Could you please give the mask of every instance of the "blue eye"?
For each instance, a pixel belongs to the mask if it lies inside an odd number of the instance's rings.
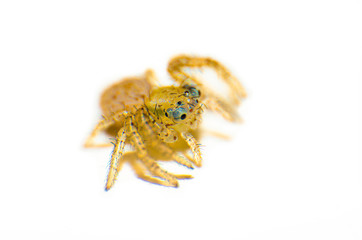
[[[165,115],[166,117],[170,117],[174,115],[173,114],[174,109],[170,108],[166,110]]]
[[[196,98],[200,97],[201,94],[200,91],[193,87],[190,87],[189,90],[191,94],[191,96],[195,97]]]
[[[178,108],[174,110],[172,114],[173,118],[176,120],[181,120],[179,119],[183,120],[187,117],[186,113],[188,112],[186,108]]]
[[[185,92],[186,96],[190,94],[191,96],[191,97],[195,98],[199,98],[201,96],[201,92],[197,89],[194,87],[187,85],[185,86],[184,86],[187,90]]]

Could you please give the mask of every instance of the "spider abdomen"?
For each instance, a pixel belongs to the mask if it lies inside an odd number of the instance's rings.
[[[144,99],[149,96],[151,85],[145,78],[139,77],[134,77],[132,78],[127,78],[123,80],[112,85],[105,90],[101,96],[100,104],[103,114],[105,118],[112,116],[113,114],[123,112],[123,111],[132,112],[134,111],[144,104]]]

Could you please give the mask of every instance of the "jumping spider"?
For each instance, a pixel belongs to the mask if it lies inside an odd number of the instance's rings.
[[[101,131],[105,131],[115,136],[114,149],[111,158],[106,187],[106,191],[112,187],[123,164],[128,161],[140,179],[166,186],[178,187],[178,179],[192,178],[192,175],[177,175],[166,171],[159,166],[156,160],[172,160],[191,169],[195,165],[200,167],[202,158],[197,140],[192,134],[197,134],[198,128],[204,108],[219,113],[227,120],[235,122],[240,119],[236,111],[241,99],[246,97],[246,92],[239,82],[222,64],[210,58],[182,55],[171,59],[168,65],[168,71],[172,78],[178,84],[174,86],[158,86],[156,77],[152,70],[147,70],[143,76],[126,78],[112,85],[104,91],[101,97],[100,104],[103,114],[103,119],[97,124],[85,143],[85,147],[100,147],[107,146],[111,144],[94,144],[94,139]],[[196,77],[185,70],[194,69],[201,69],[206,67],[214,70],[228,86],[230,90],[226,100],[215,94]],[[124,148],[126,144],[130,144],[135,150],[124,154]],[[187,155],[190,148],[193,156]]]

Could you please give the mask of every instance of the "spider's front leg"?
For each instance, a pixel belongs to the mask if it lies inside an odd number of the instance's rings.
[[[192,152],[194,157],[193,157],[192,161],[196,166],[201,167],[202,163],[201,150],[200,152],[199,144],[198,144],[196,139],[189,133],[188,133],[184,132],[186,133],[181,133],[182,138],[185,139],[185,140],[191,149]]]
[[[127,153],[123,155],[122,163],[123,162],[128,162],[131,166],[135,172],[138,177],[139,178],[145,181],[152,183],[161,185],[165,185],[165,181],[157,177],[155,177],[151,175],[149,175],[149,172],[146,166],[139,161],[138,157],[136,152],[127,152]],[[189,175],[182,175],[172,174],[168,173],[178,179],[189,179],[193,177]]]
[[[182,85],[185,85],[185,82],[190,81],[194,83],[194,84],[203,88],[206,88],[198,79],[189,74],[184,71],[184,68],[200,68],[207,67],[213,69],[220,77],[230,88],[230,95],[231,99],[234,104],[239,104],[241,98],[246,98],[247,94],[244,88],[235,76],[233,76],[227,68],[217,61],[211,58],[205,57],[195,57],[184,55],[180,55],[170,60],[168,67],[168,71],[171,76],[174,79]]]
[[[165,180],[166,181],[162,181],[162,185],[167,186],[177,187],[178,186],[178,182],[176,176],[173,175],[164,170],[159,166],[155,160],[148,156],[148,154],[146,150],[146,147],[138,131],[136,126],[134,124],[134,116],[130,116],[126,118],[126,122],[125,125],[127,136],[129,136],[136,150],[138,158],[143,162],[152,175],[157,176]]]
[[[113,185],[119,172],[121,165],[121,161],[126,139],[126,131],[124,127],[119,130],[119,131],[116,137],[116,140],[114,144],[114,150],[113,150],[109,168],[109,171],[107,179],[106,187],[106,191],[108,191]]]
[[[237,112],[234,106],[233,106],[222,99],[217,97],[218,96],[209,96],[208,98],[204,100],[205,107],[210,110],[218,113],[225,119],[232,122],[240,122],[243,120],[242,119]]]
[[[226,120],[234,122],[240,122],[241,120],[236,111],[235,107],[239,105],[241,99],[247,96],[245,89],[237,79],[237,78],[230,73],[222,64],[215,60],[210,58],[196,57],[182,55],[172,59],[169,63],[168,68],[169,73],[175,81],[179,82],[181,86],[192,85],[201,90],[201,97],[208,109],[217,112],[223,116]],[[191,73],[185,71],[186,68],[197,69],[201,69],[205,67],[213,69],[228,86],[230,91],[226,99],[224,99],[216,94]]]
[[[128,152],[122,156],[122,162],[128,162],[131,166],[139,178],[149,182],[161,185],[164,185],[164,181],[158,178],[151,176],[147,174],[148,171],[146,167],[140,162],[139,163],[138,157],[136,152]],[[120,171],[120,167],[122,167],[119,165],[118,171]]]

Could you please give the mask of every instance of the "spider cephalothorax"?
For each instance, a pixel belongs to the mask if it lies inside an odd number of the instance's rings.
[[[184,132],[190,129],[195,129],[198,125],[201,120],[202,105],[199,101],[200,93],[201,92],[194,87],[186,86],[182,87],[169,86],[165,87],[162,87],[152,90],[149,97],[146,101],[146,105],[149,111],[154,115],[167,127],[176,130],[180,132]]]
[[[240,99],[246,96],[244,89],[236,78],[232,76],[226,68],[216,61],[210,58],[192,57],[183,55],[174,58],[169,63],[168,70],[172,78],[177,82],[179,86],[158,86],[153,70],[147,70],[144,76],[127,78],[111,86],[104,91],[101,98],[101,106],[104,118],[99,122],[85,143],[85,147],[96,147],[109,146],[109,144],[94,144],[94,138],[101,131],[106,131],[111,134],[115,135],[114,148],[111,159],[107,181],[106,190],[111,188],[123,164],[128,161],[140,178],[150,182],[166,186],[178,186],[178,179],[193,178],[189,175],[178,175],[167,172],[158,165],[157,160],[167,161],[171,160],[190,168],[201,165],[201,154],[197,140],[193,135],[198,132],[201,119],[205,106],[210,110],[218,112],[226,119],[230,121],[238,121],[239,118],[235,108],[240,103]],[[208,67],[216,71],[229,87],[230,92],[227,100],[220,97],[200,82],[198,78],[186,72],[183,68],[202,68]],[[129,143],[135,150],[124,154],[124,146]],[[190,150],[194,156],[187,155]]]

